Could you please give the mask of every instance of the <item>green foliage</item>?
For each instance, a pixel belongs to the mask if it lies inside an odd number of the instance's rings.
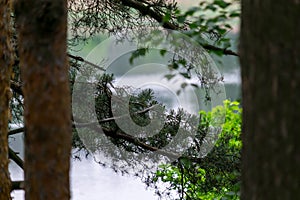
[[[171,199],[172,194],[177,193],[180,199],[185,199],[189,200],[202,199],[206,200],[215,199],[239,199],[240,179],[240,175],[241,149],[242,145],[240,136],[241,132],[241,109],[238,102],[232,102],[225,100],[223,106],[216,107],[210,112],[200,111],[201,117],[201,122],[199,126],[199,131],[204,131],[213,123],[212,116],[217,112],[226,112],[226,120],[222,127],[222,131],[215,146],[212,150],[206,157],[199,159],[195,163],[195,159],[187,156],[179,159],[177,162],[171,164],[163,165],[157,170],[152,180],[156,184],[160,182],[168,183],[167,192],[163,192],[157,189],[156,193],[162,197],[168,197]]]
[[[129,60],[130,64],[133,64],[134,59],[139,57],[141,56],[145,56],[148,51],[148,49],[146,48],[142,48],[138,49],[132,53],[132,54]]]
[[[103,163],[107,166],[111,165],[123,173],[127,173],[128,168],[142,165],[146,169],[148,164],[157,163],[156,159],[160,159],[159,155],[156,157],[150,154],[153,150],[147,148],[141,147],[141,144],[146,145],[152,148],[162,148],[166,146],[172,141],[180,128],[182,133],[188,135],[191,130],[196,132],[196,130],[181,127],[180,124],[183,120],[187,127],[197,127],[192,124],[197,124],[197,120],[196,116],[185,113],[180,109],[176,111],[166,109],[161,103],[156,100],[153,90],[149,89],[140,89],[134,90],[130,87],[118,88],[113,85],[113,75],[105,74],[98,81],[94,95],[95,103],[95,109],[98,121],[106,138],[110,140],[114,145],[103,145],[107,139],[103,140],[101,135],[96,132],[92,132],[92,125],[85,126],[85,134],[78,138],[78,133],[74,129],[73,146],[80,150],[84,150],[84,144],[89,147],[89,151],[94,153],[101,149],[106,157],[112,158],[114,163]],[[154,119],[159,119],[148,132],[138,130],[129,123],[122,123],[122,129],[116,120],[121,118],[124,122],[128,119],[141,127],[145,127]],[[145,162],[135,158],[135,153],[145,154]],[[84,121],[81,114],[73,116],[79,121]],[[119,165],[127,166],[121,169]],[[111,103],[113,98],[116,103]],[[87,112],[85,109],[79,112]],[[183,141],[179,139],[179,145]],[[119,113],[114,115],[114,111]],[[175,144],[173,148],[178,148]],[[129,103],[127,100],[129,96]],[[131,135],[127,134],[128,131]],[[131,158],[126,160],[125,158]]]
[[[202,0],[198,6],[192,7],[185,11],[179,9],[174,1],[168,5],[162,14],[162,20],[161,24],[166,23],[172,23],[176,28],[170,28],[181,32],[190,37],[201,45],[211,53],[221,56],[224,55],[224,50],[232,47],[232,39],[227,35],[233,30],[233,26],[236,22],[236,19],[239,19],[240,15],[240,0],[233,0],[229,1],[219,0]],[[133,64],[134,59],[143,56],[148,52],[148,48],[141,48],[132,53],[129,63]],[[178,68],[179,62],[174,59],[171,63],[174,69]],[[168,49],[161,49],[161,56],[164,56]],[[152,42],[161,43],[164,41],[159,40],[155,41],[152,37]],[[158,1],[161,3],[165,1]]]
[[[233,1],[216,0],[212,1],[201,1],[199,6],[193,7],[184,12],[180,10],[176,10],[176,16],[177,22],[187,30],[183,32],[203,45],[211,44],[225,49],[231,47],[231,40],[226,36],[232,29],[233,20],[239,18],[240,14],[240,8],[239,1]],[[210,51],[215,54],[221,56],[223,55],[223,51],[216,49],[211,49]]]

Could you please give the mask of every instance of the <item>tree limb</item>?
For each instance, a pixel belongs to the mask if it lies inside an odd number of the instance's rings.
[[[25,188],[25,182],[23,181],[12,181],[12,184],[11,191],[16,190],[24,190]]]
[[[138,2],[140,1],[128,0],[121,0],[121,1],[123,5],[131,7],[139,11],[142,15],[146,15],[156,20],[158,22],[163,24],[161,25],[165,28],[173,30],[178,30],[179,28],[179,27],[169,22],[164,22],[163,18],[165,17],[160,14],[161,13],[155,12],[155,11],[151,9],[151,7],[145,5],[145,4]]]
[[[75,56],[71,54],[67,54],[69,57],[77,61],[79,61],[92,66],[102,71],[105,71],[105,69],[95,64],[90,62],[79,56]],[[10,88],[15,92],[18,94],[23,96],[22,86],[21,84],[16,82],[12,80],[10,82]]]
[[[75,127],[78,128],[82,128],[103,123],[113,121],[117,119],[121,119],[125,117],[127,117],[129,116],[125,114],[125,115],[118,116],[116,117],[112,117],[100,120],[96,122],[80,123],[74,123]],[[141,114],[145,113],[149,111],[159,105],[154,105],[152,106],[151,106],[143,110],[132,113],[133,114]],[[76,119],[77,121],[77,118]]]
[[[175,159],[180,157],[180,155],[170,152],[165,151],[160,149],[156,147],[151,146],[142,142],[137,138],[128,134],[122,132],[121,130],[113,131],[110,130],[102,127],[100,128],[95,124],[91,124],[93,125],[85,126],[88,128],[99,133],[102,132],[107,136],[118,139],[122,139],[133,144],[142,148],[145,150],[151,151],[152,152],[156,152],[162,155],[166,156],[171,159]],[[73,127],[75,126],[73,123]]]
[[[22,159],[10,148],[9,149],[9,158],[13,160],[18,166],[24,170],[24,163]]]
[[[8,134],[8,135],[12,135],[17,134],[23,132],[24,132],[25,128],[23,127],[15,129],[9,131]]]
[[[239,57],[239,54],[229,49],[224,48],[220,48],[209,44],[203,44],[202,47],[207,50],[210,50],[223,52],[224,55],[228,55],[237,56]]]
[[[140,147],[144,149],[144,150],[148,150],[154,152],[156,152],[162,155],[166,156],[170,158],[177,158],[180,156],[179,155],[169,152],[164,151],[156,147],[153,147],[142,142],[137,138],[128,134],[125,133],[120,130],[116,131],[111,131],[102,127],[102,129],[105,135],[115,138],[119,139],[123,139]],[[112,117],[101,120],[97,122],[83,123],[76,123],[76,125],[73,121],[73,127],[76,128],[81,128],[86,127],[91,129],[97,132],[100,132],[100,128],[97,126],[99,123],[103,123],[126,117],[129,115],[121,115],[123,116]],[[139,114],[146,113],[158,105],[153,105],[143,110],[132,113],[135,114]],[[78,121],[82,121],[81,119],[77,118],[75,119]]]

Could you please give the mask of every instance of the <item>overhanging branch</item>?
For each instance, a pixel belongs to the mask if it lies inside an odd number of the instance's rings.
[[[107,122],[113,121],[119,119],[121,119],[125,117],[128,117],[128,115],[120,115],[122,116],[112,117],[100,120],[96,122],[80,123],[74,123],[75,127],[77,128],[81,128],[88,127],[92,125],[95,125]],[[159,105],[154,105],[152,106],[151,106],[145,109],[140,111],[134,112],[131,114],[142,114],[147,112],[151,110],[157,106]],[[75,116],[74,118],[77,120],[77,119]]]
[[[159,154],[166,156],[171,159],[175,159],[180,157],[181,156],[174,153],[165,151],[156,147],[154,147],[142,142],[137,138],[131,135],[125,133],[120,130],[116,131],[112,131],[103,127],[100,128],[100,127],[95,124],[92,124],[88,126],[84,126],[100,134],[101,132],[105,134],[107,136],[117,139],[122,139],[135,145],[140,147],[145,150],[151,151],[152,152],[156,152]],[[74,127],[75,127],[74,123],[73,126]]]
[[[164,19],[164,16],[161,14],[157,12],[156,12],[148,6],[138,1],[132,0],[121,0],[122,4],[129,7],[133,8],[137,10],[143,15],[145,15],[150,17],[157,21],[159,23],[161,23],[163,27],[171,30],[175,30],[180,31],[180,27],[170,22],[166,22],[162,19]],[[238,53],[235,52],[229,49],[224,48],[220,48],[212,45],[206,44],[200,44],[202,45],[204,49],[208,50],[219,51],[223,53],[225,55],[239,56]]]
[[[222,52],[225,56],[226,55],[239,56],[239,54],[229,49],[225,49],[217,47],[212,45],[206,44],[205,44],[201,46],[203,47],[203,48],[207,50],[218,51]]]
[[[159,13],[154,11],[151,7],[147,6],[144,4],[138,1],[130,0],[121,0],[121,1],[123,5],[128,6],[137,10],[143,15],[148,16],[156,20],[158,22],[163,24],[161,25],[165,28],[173,30],[178,30],[179,27],[169,22],[164,22],[164,16]]]
[[[138,138],[126,133],[119,129],[117,131],[109,130],[108,128],[100,127],[99,123],[83,123],[82,119],[77,118],[76,120],[80,122],[80,124],[84,124],[85,125],[81,127],[84,127],[94,131],[100,134],[102,133],[107,136],[116,139],[122,139],[139,147],[140,147],[145,150],[158,153],[159,154],[167,157],[172,160],[182,157],[183,156],[172,152],[169,152],[156,147],[154,147],[143,142]],[[202,158],[194,157],[188,157],[191,161],[200,163],[203,159]],[[77,125],[73,123],[73,128],[79,128],[77,123]],[[109,119],[109,121],[110,121],[114,119]]]

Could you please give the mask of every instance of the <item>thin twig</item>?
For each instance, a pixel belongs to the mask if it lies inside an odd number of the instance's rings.
[[[122,119],[123,118],[128,117],[128,114],[124,114],[126,115],[116,116],[118,117],[112,117],[100,120],[96,122],[80,123],[74,123],[75,127],[78,128],[82,128],[103,123],[113,121],[118,119]],[[152,106],[151,106],[143,110],[132,113],[133,114],[142,114],[147,112],[158,106],[159,105],[154,105]]]
[[[97,65],[91,62],[90,62],[79,56],[75,56],[70,54],[67,54],[69,57],[78,61],[85,63],[94,67],[102,71],[106,71],[106,69],[104,69],[104,68]]]

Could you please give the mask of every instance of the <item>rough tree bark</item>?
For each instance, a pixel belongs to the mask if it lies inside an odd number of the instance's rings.
[[[70,92],[69,88],[66,46],[67,19],[66,6],[66,1],[62,0],[47,0],[43,1],[29,0],[17,0],[14,5],[16,18],[20,59],[21,75],[23,83],[23,90],[25,102],[25,164],[25,198],[32,200],[61,199],[70,199],[69,179],[69,175],[71,143],[71,125]]]
[[[11,14],[8,0],[0,0],[0,199],[11,199],[10,195],[11,187],[10,177],[8,169],[8,165],[9,161],[8,156],[8,132],[9,110],[10,88],[10,80],[12,64],[12,50],[10,40],[10,14]]]
[[[243,110],[243,144],[242,159],[242,199],[246,200],[263,199],[261,200],[288,199],[300,199],[300,136],[299,132],[300,106],[300,25],[299,21],[300,17],[300,0],[242,0],[242,9],[241,42],[240,49],[242,72]]]

